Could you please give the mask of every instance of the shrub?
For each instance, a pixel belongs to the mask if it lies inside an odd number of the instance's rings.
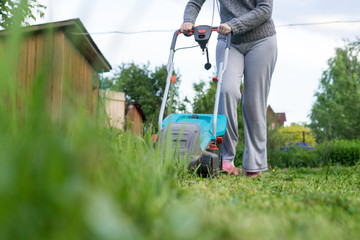
[[[268,129],[267,134],[267,147],[269,151],[274,151],[278,150],[283,147],[294,142],[305,142],[310,146],[314,147],[316,146],[314,134],[312,133],[311,129],[305,127],[305,126],[293,124],[290,126],[286,127],[282,127],[275,129]]]
[[[289,136],[285,134],[280,132],[279,129],[268,129],[267,134],[267,146],[268,150],[273,151],[278,150],[289,142],[290,142]]]
[[[308,143],[304,142],[298,142],[294,143],[292,142],[286,146],[281,148],[280,150],[286,151],[290,151],[300,147],[300,148],[307,149],[314,149],[314,147],[310,146]]]
[[[295,124],[290,125],[292,126],[285,127],[281,127],[278,131],[278,133],[283,135],[289,140],[285,143],[289,144],[292,142],[303,142],[303,141],[307,143],[311,146],[315,146],[316,144],[314,135],[310,129],[304,126]]]
[[[243,157],[245,147],[243,145],[239,144],[238,145],[236,148],[236,154],[235,158],[234,163],[235,166],[240,168],[242,167]]]
[[[317,146],[317,153],[321,158],[323,163],[326,165],[330,162],[340,164],[346,166],[353,165],[360,161],[360,140],[334,140],[329,142],[325,142]]]
[[[316,151],[311,147],[309,147],[304,144],[298,144],[294,143],[296,144],[291,144],[282,150],[268,151],[268,160],[269,164],[273,167],[285,168],[290,167],[319,167],[322,163]]]
[[[282,148],[274,149],[268,148],[268,162],[271,167],[285,168],[292,167],[318,167],[322,165],[321,157],[318,154],[314,147],[309,146],[307,143],[292,143]],[[245,146],[238,146],[236,149],[235,166],[240,167],[242,166],[243,156]]]

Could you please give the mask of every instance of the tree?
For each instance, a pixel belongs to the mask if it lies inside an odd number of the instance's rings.
[[[47,7],[37,2],[37,0],[0,0],[0,28],[4,28],[6,29],[14,27],[14,26],[23,24],[28,25],[28,19],[36,20],[36,15],[39,15],[42,19],[44,16],[44,10]]]
[[[106,80],[109,81],[113,84],[111,88],[113,90],[125,92],[126,101],[139,103],[147,119],[146,125],[153,125],[156,129],[161,105],[165,89],[166,84],[167,70],[165,65],[158,67],[157,66],[153,72],[149,68],[149,64],[140,66],[133,63],[124,63],[115,70],[114,78]],[[172,107],[168,110],[171,112],[175,112],[179,104],[178,90],[179,76],[176,84],[172,84],[167,108]]]
[[[328,64],[329,68],[323,72],[319,85],[318,90],[315,94],[316,100],[312,107],[310,115],[311,122],[310,126],[317,137],[317,141],[321,141],[335,139],[360,139],[360,126],[359,122],[360,116],[360,64],[359,60],[360,46],[360,41],[349,43],[343,48],[336,49],[336,56],[328,60]]]
[[[212,114],[214,111],[215,98],[217,82],[211,82],[209,87],[205,89],[206,85],[207,84],[203,81],[199,82],[201,83],[194,83],[193,86],[194,92],[195,90],[195,95],[192,106],[194,114],[195,113],[201,113]],[[240,143],[242,147],[244,144],[244,131],[242,113],[242,101],[241,101],[237,108],[238,118],[239,143]]]
[[[195,95],[192,106],[194,114],[195,113],[213,113],[214,109],[215,98],[216,90],[216,84],[215,82],[211,82],[209,88],[205,89],[206,84],[203,80],[199,83],[195,83],[193,84],[193,88],[195,92]]]

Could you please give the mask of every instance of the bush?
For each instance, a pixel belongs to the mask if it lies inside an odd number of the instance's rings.
[[[298,142],[294,143],[292,142],[286,146],[281,148],[280,150],[286,151],[290,151],[300,147],[300,148],[307,149],[314,149],[314,147],[310,146],[308,143],[304,142]]]
[[[355,164],[360,161],[360,140],[334,140],[329,142],[325,142],[317,146],[317,153],[321,158],[323,163],[326,165],[331,161],[333,163],[340,164],[346,166],[350,166]]]
[[[269,164],[273,167],[285,168],[290,167],[320,167],[322,163],[316,151],[311,147],[306,146],[308,145],[295,143],[296,144],[290,144],[286,146],[283,150],[276,150],[268,152],[268,160]]]
[[[306,144],[298,143],[288,145],[280,150],[268,150],[268,158],[269,164],[273,167],[285,168],[290,167],[319,167],[328,165],[331,161],[332,164],[337,164],[345,166],[351,166],[357,164],[360,160],[360,140],[334,140],[334,141],[322,143],[315,148],[310,147]]]
[[[286,127],[282,127],[278,129],[278,134],[283,135],[284,135],[284,137],[288,139],[286,143],[289,144],[292,142],[306,142],[311,146],[315,146],[316,144],[315,137],[312,131],[308,128],[304,126],[295,124],[291,124],[293,125]]]
[[[319,167],[322,163],[321,159],[314,148],[310,146],[306,143],[305,144],[301,143],[291,143],[285,147],[276,149],[268,148],[268,162],[271,167],[285,168],[292,167]],[[238,145],[236,149],[235,166],[240,167],[242,166],[243,159],[243,155],[245,147]]]
[[[268,129],[267,134],[267,145],[268,151],[274,151],[278,150],[289,142],[291,142],[291,139],[289,139],[289,136],[285,134],[280,132],[279,129]]]
[[[245,148],[243,145],[239,144],[238,144],[236,148],[236,154],[234,162],[234,165],[237,167],[242,168],[243,156]]]
[[[268,162],[271,167],[285,168],[292,167],[320,167],[322,164],[321,158],[315,149],[306,143],[291,143],[285,147],[274,149],[268,148]],[[242,166],[243,159],[243,155],[245,148],[244,146],[240,146],[238,145],[236,149],[235,166],[240,167]]]

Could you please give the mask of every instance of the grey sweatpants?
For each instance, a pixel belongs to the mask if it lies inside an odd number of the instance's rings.
[[[267,125],[266,118],[267,102],[270,86],[271,78],[275,65],[277,57],[277,44],[276,35],[252,42],[231,45],[229,55],[228,64],[223,76],[218,113],[227,116],[227,127],[223,142],[222,150],[223,160],[228,161],[233,163],[235,155],[235,149],[238,142],[238,124],[237,107],[241,99],[240,86],[243,77],[244,77],[242,111],[244,127],[245,149],[243,159],[243,170],[250,172],[257,172],[267,170]],[[217,67],[224,57],[225,40],[219,39],[217,44],[216,55]]]

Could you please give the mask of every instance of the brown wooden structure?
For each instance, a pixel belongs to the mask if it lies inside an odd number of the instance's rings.
[[[284,113],[275,113],[271,107],[270,104],[267,109],[267,122],[269,126],[270,129],[275,129],[279,127],[284,126],[284,122],[286,121],[286,114]]]
[[[121,130],[125,130],[125,94],[124,92],[120,92],[107,90],[101,90],[100,95],[105,106],[106,113],[108,118],[108,122],[109,126],[117,128]]]
[[[126,104],[126,129],[140,136],[143,134],[143,122],[147,120],[141,108],[140,104],[139,104],[135,102],[130,102]]]
[[[83,109],[87,109],[91,115],[95,115],[97,111],[99,95],[99,73],[107,72],[111,70],[111,66],[100,51],[79,19],[72,19],[70,20],[50,23],[26,27],[21,30],[21,38],[15,60],[12,65],[17,93],[17,109],[21,110],[24,101],[26,101],[21,94],[30,95],[33,91],[37,81],[45,81],[46,106],[53,118],[61,118],[64,108],[81,106]],[[12,32],[8,31],[0,31],[0,54],[5,54],[7,49]]]

